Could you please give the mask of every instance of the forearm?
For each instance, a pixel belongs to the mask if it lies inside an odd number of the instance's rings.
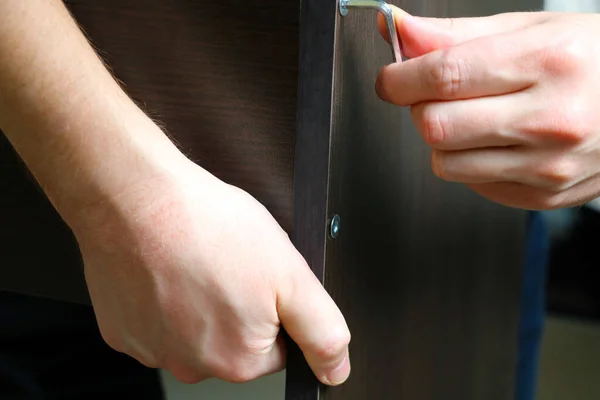
[[[152,176],[155,169],[159,170],[172,158],[181,154],[160,130],[125,94],[96,55],[60,0],[1,0],[0,5],[0,126],[12,143],[59,212],[68,218],[72,211],[96,201],[109,201],[126,188]]]

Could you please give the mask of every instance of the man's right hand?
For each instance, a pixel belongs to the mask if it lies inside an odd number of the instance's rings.
[[[280,324],[300,347],[317,377],[326,384],[339,384],[347,378],[350,367],[348,356],[349,331],[341,313],[284,232],[265,208],[248,194],[219,180],[191,162],[184,162],[174,174],[162,176],[120,195],[115,204],[97,204],[79,215],[79,221],[73,225],[84,259],[86,277],[102,335],[108,344],[149,366],[166,368],[181,381],[191,383],[210,377],[236,382],[247,381],[282,369],[285,365],[285,352],[280,335]]]
[[[174,174],[161,176],[119,195],[118,202],[111,204],[97,204],[80,214],[73,226],[84,260],[86,278],[101,332],[107,343],[117,350],[129,354],[148,366],[165,368],[182,381],[191,383],[210,377],[236,382],[246,381],[281,370],[285,365],[285,352],[280,335],[280,325],[300,347],[317,377],[326,384],[339,384],[346,379],[350,368],[348,357],[349,330],[341,313],[284,232],[266,209],[246,192],[224,183],[191,162],[184,162]]]
[[[60,0],[27,1],[1,0],[0,7],[0,126],[67,224],[72,228],[82,250],[86,278],[102,335],[108,344],[150,366],[166,368],[183,382],[196,382],[209,376],[237,382],[249,380],[284,368],[285,353],[279,333],[281,325],[300,347],[317,377],[327,385],[344,382],[349,372],[348,349],[350,335],[343,316],[282,229],[264,207],[242,190],[229,186],[187,159],[152,121],[127,97],[89,45]]]

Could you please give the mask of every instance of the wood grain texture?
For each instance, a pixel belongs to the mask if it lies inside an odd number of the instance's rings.
[[[291,0],[244,1],[240,0],[205,1],[187,0],[67,0],[66,4],[99,53],[134,100],[166,129],[171,137],[190,158],[223,180],[246,190],[266,206],[286,231],[291,232],[293,213],[292,193],[297,81],[299,3]],[[80,302],[88,302],[78,247],[71,233],[32,181],[7,141],[3,136],[0,145],[0,187],[4,189],[0,198],[0,264],[11,266],[0,270],[0,288]]]
[[[292,225],[292,190],[298,59],[298,3],[290,0],[245,1],[239,0],[206,1],[188,0],[104,0],[100,1],[68,0],[68,4],[74,15],[133,99],[165,127],[168,133],[191,159],[225,181],[248,191],[266,206],[289,232]]]
[[[329,168],[332,109],[332,86],[334,71],[334,45],[335,33],[334,26],[337,9],[335,1],[326,1],[302,0],[301,14],[298,83],[298,106],[297,110],[294,189],[294,229],[292,237],[293,243],[308,262],[316,276],[323,282],[325,262],[325,248],[327,237],[327,201],[329,178]],[[316,400],[319,395],[319,385],[307,364],[299,348],[288,339],[288,346],[286,382],[286,400]]]
[[[330,400],[397,399],[439,400],[446,399],[477,400],[508,400],[513,398],[525,225],[524,213],[495,205],[459,185],[442,182],[431,174],[428,149],[414,128],[408,110],[385,104],[376,97],[374,83],[379,67],[391,61],[389,48],[376,31],[375,12],[351,10],[344,19],[337,16],[309,29],[315,22],[310,16],[323,6],[323,2],[303,0],[302,41],[318,34],[331,39],[323,30],[335,30],[335,45],[329,40],[324,46],[334,46],[334,67],[332,104],[327,217],[337,212],[341,217],[341,231],[338,239],[325,241],[324,271],[316,271],[346,317],[352,333],[351,354],[353,370],[350,379],[341,387],[329,388],[317,384],[313,377],[301,385],[296,380],[306,376],[306,367],[294,358],[288,366],[287,382],[295,382],[294,388],[288,387],[286,400],[326,399]],[[506,2],[482,6],[482,2],[442,0],[425,2],[408,0],[392,2],[415,14],[435,16],[481,15],[537,7],[533,2]],[[327,97],[301,91],[298,97],[311,104],[322,102],[323,109],[328,109]],[[305,75],[315,82],[322,69],[309,59],[313,54],[300,52],[300,63],[309,62],[316,69]],[[317,134],[313,131],[298,129],[298,142]],[[325,8],[326,17],[331,18],[330,9]]]

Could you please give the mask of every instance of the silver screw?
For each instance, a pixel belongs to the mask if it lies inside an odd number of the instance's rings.
[[[332,218],[330,222],[329,232],[329,236],[333,239],[334,239],[338,236],[340,228],[340,216],[336,214],[332,217]]]
[[[342,16],[346,16],[348,12],[347,4],[348,6],[348,0],[339,0],[339,7],[340,13]]]

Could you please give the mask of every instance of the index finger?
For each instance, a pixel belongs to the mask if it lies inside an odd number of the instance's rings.
[[[533,38],[530,29],[477,38],[450,48],[438,50],[400,63],[384,66],[377,77],[376,88],[377,93],[382,100],[401,106],[408,106],[426,101],[438,101],[457,100],[511,93],[530,87],[536,80],[535,72],[531,70],[531,65],[526,62],[527,49]]]
[[[476,38],[508,32],[541,23],[549,18],[549,14],[545,12],[519,12],[505,13],[482,17],[438,18],[414,16],[395,6],[390,5],[394,11],[394,17],[396,28],[405,56],[412,58],[437,50],[450,47]],[[382,37],[389,42],[388,30],[383,15],[379,12],[377,20],[378,29]]]

